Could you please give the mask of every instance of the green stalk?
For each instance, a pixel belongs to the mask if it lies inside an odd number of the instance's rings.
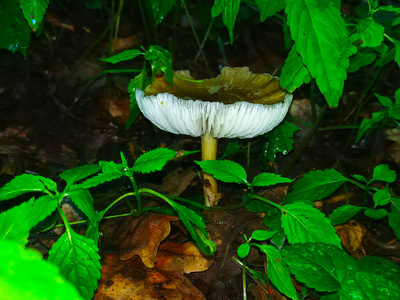
[[[116,50],[118,34],[120,21],[120,18],[123,6],[124,6],[124,0],[120,0],[119,3],[118,12],[117,12],[115,28],[114,33],[114,41],[112,49],[112,54],[114,54]]]

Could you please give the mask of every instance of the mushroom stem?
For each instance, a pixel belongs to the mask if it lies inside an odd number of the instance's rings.
[[[205,133],[202,137],[201,141],[202,147],[202,160],[216,160],[217,156],[217,139],[212,137],[211,133]],[[212,198],[210,194],[218,194],[218,187],[216,179],[212,175],[203,172],[202,174],[204,190],[204,201],[206,206],[212,206],[217,203],[213,203]]]

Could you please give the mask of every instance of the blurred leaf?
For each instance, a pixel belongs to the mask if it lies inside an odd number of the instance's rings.
[[[259,173],[253,180],[251,184],[254,186],[269,186],[278,184],[283,183],[289,183],[293,181],[292,179],[286,178],[276,174],[272,173]]]
[[[350,205],[343,205],[334,210],[329,216],[329,218],[331,221],[332,225],[337,225],[342,224],[348,221],[349,220],[360,211],[364,209],[365,209],[365,207],[361,207]]]
[[[382,53],[380,58],[374,63],[374,66],[379,67],[383,66],[391,62],[395,59],[396,50],[395,49],[391,49],[389,52],[383,53]],[[376,51],[376,48],[375,49]]]
[[[267,0],[255,0],[255,2],[257,6],[260,11],[260,21],[263,22],[269,17],[273,16],[274,15],[278,12],[284,9],[285,5],[285,1]]]
[[[202,169],[206,173],[212,174],[215,178],[224,182],[241,184],[242,183],[247,184],[247,176],[246,172],[244,168],[238,164],[232,161],[226,160],[217,161],[211,160],[204,161],[195,161]]]
[[[129,82],[127,89],[130,95],[130,107],[129,116],[126,125],[126,129],[127,131],[139,115],[140,113],[139,107],[138,107],[136,99],[136,89],[142,90],[145,88],[146,84],[147,74],[146,69],[144,64],[142,71],[142,72]]]
[[[391,201],[391,213],[388,214],[389,222],[389,224],[393,230],[397,238],[400,239],[400,199],[398,198],[392,198]]]
[[[387,204],[390,202],[390,197],[391,199],[390,192],[388,187],[387,185],[384,189],[380,190],[379,190],[373,195],[373,199],[376,206],[386,205]]]
[[[282,224],[281,215],[282,215],[281,211],[277,208],[270,205],[269,204],[269,209],[264,211],[268,213],[264,216],[263,221],[266,227],[268,227],[270,231],[271,230],[277,231],[277,233],[271,238],[271,242],[279,249],[280,249],[284,246],[283,245],[287,238],[286,237]]]
[[[76,233],[70,228],[69,232],[65,232],[53,246],[49,253],[49,258],[47,259],[59,267],[61,274],[77,287],[81,295],[86,299],[91,299],[97,287],[97,282],[100,277],[100,271],[101,265],[99,261],[98,249],[93,240],[84,237]]]
[[[376,274],[381,275],[388,280],[392,280],[394,278],[400,278],[400,270],[399,266],[395,263],[384,258],[375,256],[365,256],[356,260],[356,262],[360,271],[363,271]]]
[[[222,160],[228,157],[237,153],[239,153],[243,151],[238,142],[230,142],[226,147],[224,152],[220,159]]]
[[[233,31],[236,19],[237,16],[239,11],[241,0],[215,0],[214,4],[212,8],[211,14],[213,18],[217,17],[218,15],[222,14],[222,19],[224,24],[227,26],[230,38],[231,44],[233,44]]]
[[[367,208],[364,212],[365,215],[376,220],[381,219],[387,216],[388,212],[384,209],[375,209]]]
[[[275,231],[260,230],[256,230],[252,233],[251,238],[252,240],[265,241],[273,237],[277,232],[277,231],[273,230]]]
[[[133,59],[138,56],[143,54],[140,50],[136,49],[132,49],[134,50],[126,50],[122,52],[107,58],[101,59],[99,59],[105,62],[114,64],[118,63],[122,61],[125,61]]]
[[[394,13],[399,14],[400,12],[400,7],[394,7],[391,5],[382,6],[384,5],[377,7],[374,11],[374,13],[378,11],[396,12]]]
[[[65,180],[69,186],[70,185],[71,185],[78,181],[83,179],[99,171],[100,171],[101,167],[99,165],[91,164],[87,164],[89,165],[84,165],[76,168],[67,170],[63,172],[59,175],[60,178]]]
[[[72,191],[68,193],[68,195],[75,205],[87,216],[89,220],[92,224],[96,224],[96,217],[94,209],[94,201],[89,191],[87,190],[75,190],[77,191]]]
[[[386,164],[380,164],[375,167],[373,172],[373,176],[369,183],[370,183],[373,181],[382,181],[390,183],[394,182],[396,179],[396,172],[392,170],[390,170],[389,166]]]
[[[384,27],[378,23],[374,21],[372,17],[364,19],[359,21],[355,28],[355,32],[350,38],[351,42],[360,41],[360,48],[365,47],[371,47],[371,48],[379,46],[383,42],[384,32]]]
[[[360,181],[367,183],[367,181],[365,177],[361,175],[355,174],[351,176],[355,177],[354,178]]]
[[[361,68],[365,66],[371,65],[375,60],[377,58],[377,54],[370,52],[366,53],[364,52],[358,51],[355,56],[351,57],[350,59],[350,63],[349,67],[347,71],[348,73],[352,73],[357,71]]]
[[[132,169],[133,172],[148,173],[156,171],[160,171],[166,164],[170,160],[176,155],[176,151],[166,148],[158,148],[145,153],[136,160]]]
[[[151,12],[157,25],[158,24],[159,24],[171,10],[172,8],[175,4],[175,0],[149,0],[149,3],[151,8]]]
[[[38,192],[47,193],[47,190],[44,185],[41,179],[48,179],[37,175],[29,174],[23,174],[17,176],[9,182],[4,185],[0,190],[0,201],[4,200],[8,200],[16,197],[25,193]]]
[[[322,212],[310,205],[303,203],[295,203],[282,206],[283,212],[281,218],[284,231],[288,239],[289,243],[321,242],[334,245],[340,248],[340,239],[336,234],[335,229],[331,224],[331,223]]]
[[[237,252],[238,256],[243,259],[243,258],[247,257],[248,253],[249,255],[250,249],[250,245],[247,243],[243,243],[245,244],[242,244],[238,247]]]
[[[378,113],[373,113],[371,119],[364,119],[362,122],[358,131],[356,142],[358,143],[363,135],[365,134],[374,127],[374,125],[380,122],[385,118],[387,117],[386,113],[384,112],[376,112]]]
[[[397,63],[399,67],[400,65],[400,42],[396,40],[393,40],[395,47],[395,55],[394,59],[396,63]],[[400,18],[399,19],[400,21]]]
[[[24,300],[54,299],[63,300],[82,300],[76,288],[62,276],[56,266],[42,259],[41,255],[36,250],[28,249],[13,241],[3,240],[0,243],[0,275],[1,273],[0,281],[1,299]]]
[[[165,74],[167,82],[172,83],[173,77],[172,58],[172,54],[167,50],[157,45],[151,45],[148,50],[145,54],[145,59],[149,61],[152,69],[152,78],[161,71]]]
[[[297,201],[304,202],[311,202],[322,199],[329,196],[341,186],[345,182],[349,180],[337,171],[333,169],[327,169],[325,170],[310,171],[301,178],[297,180],[292,186],[292,192],[287,194],[283,201],[285,204],[297,202]]]
[[[19,0],[20,4],[20,7],[22,10],[25,18],[28,22],[29,27],[31,28],[33,32],[36,32],[39,28],[39,27],[43,20],[43,18],[46,12],[49,1],[50,0]]]

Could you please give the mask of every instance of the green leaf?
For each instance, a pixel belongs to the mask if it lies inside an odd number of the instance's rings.
[[[243,258],[247,257],[247,256],[249,253],[250,249],[250,245],[247,243],[243,243],[245,244],[242,244],[238,247],[237,252],[239,257],[243,259]]]
[[[359,48],[366,47],[371,47],[371,48],[379,46],[383,42],[384,32],[384,27],[378,23],[374,21],[372,17],[364,19],[359,21],[355,28],[355,32],[350,38],[351,42],[357,41],[358,44],[360,44]]]
[[[81,295],[86,299],[91,299],[97,287],[97,282],[100,277],[100,271],[101,265],[99,261],[98,249],[93,240],[83,237],[76,233],[70,228],[69,232],[65,232],[53,246],[49,253],[49,257],[48,260],[59,266],[61,274],[77,287]]]
[[[252,233],[251,238],[252,240],[265,241],[273,237],[277,232],[276,230],[272,231],[261,230],[257,230]]]
[[[226,147],[224,152],[222,156],[219,158],[222,160],[228,157],[237,153],[239,153],[243,151],[238,142],[230,142]]]
[[[332,225],[337,225],[342,224],[348,221],[361,210],[365,209],[365,207],[361,207],[350,205],[344,205],[342,206],[341,206],[336,209],[330,214],[329,219],[331,221]]]
[[[400,299],[400,292],[398,284],[398,281],[388,280],[382,276],[370,272],[370,270],[367,272],[356,272],[358,273],[351,272],[342,280],[341,285],[342,289],[339,290],[340,300],[349,300],[360,299],[365,300],[388,299]]]
[[[238,164],[232,161],[226,160],[217,161],[211,160],[207,160],[205,161],[194,161],[201,167],[204,172],[211,174],[217,179],[229,183],[235,183],[240,184],[242,183],[247,184],[247,176],[246,172],[244,168]]]
[[[28,22],[28,24],[32,31],[35,32],[38,30],[41,23],[46,12],[49,1],[50,0],[20,0],[20,7],[22,10],[25,18]]]
[[[156,171],[160,171],[166,164],[170,160],[176,155],[176,151],[166,148],[158,148],[145,153],[136,160],[132,169],[133,172],[148,173]]]
[[[0,242],[0,281],[1,299],[24,300],[54,299],[63,300],[82,300],[76,288],[62,276],[56,266],[42,259],[39,252],[31,249],[27,249],[19,244],[12,241],[4,240]]]
[[[99,161],[99,165],[103,173],[119,173],[123,174],[125,171],[124,172],[124,167],[122,164],[116,163],[112,161]]]
[[[292,93],[296,88],[298,88],[304,83],[308,84],[311,80],[311,76],[307,68],[303,63],[303,61],[300,55],[296,50],[296,45],[293,45],[286,59],[281,71],[280,80],[281,87]]]
[[[241,0],[215,0],[211,13],[212,17],[214,18],[221,14],[222,12],[222,17],[223,23],[227,26],[230,38],[231,44],[233,44],[233,31],[237,15],[238,15]]]
[[[380,11],[395,12],[397,14],[399,14],[400,12],[400,7],[394,7],[391,5],[388,5],[384,6],[380,6],[375,9],[373,13],[378,12],[376,11]]]
[[[374,168],[373,175],[373,176],[370,182],[368,183],[370,183],[373,181],[382,181],[390,183],[394,182],[396,179],[396,172],[392,170],[390,170],[389,166],[386,164],[380,164],[382,165],[378,165]]]
[[[373,195],[373,199],[376,206],[379,206],[388,204],[390,201],[391,195],[390,197],[390,192],[388,187],[387,185],[384,189],[380,190],[379,190]]]
[[[351,176],[353,177],[357,180],[367,183],[367,181],[365,177],[361,175],[355,174]]]
[[[345,251],[334,246],[321,243],[309,243],[297,244],[284,246],[282,251],[285,261],[288,265],[291,272],[295,275],[296,279],[308,286],[322,292],[330,292],[339,290],[343,279],[348,271],[357,270],[356,261],[349,255]]]
[[[122,61],[125,61],[133,59],[138,56],[143,54],[140,50],[136,49],[132,49],[134,50],[126,50],[120,53],[104,59],[99,59],[105,62],[114,64],[118,63]]]
[[[161,23],[161,22],[170,11],[175,4],[175,0],[149,0],[149,3],[151,8],[151,12],[153,16],[156,23],[157,24]]]
[[[26,56],[29,45],[31,33],[28,26],[26,26],[26,21],[22,12],[18,5],[18,1],[0,1],[0,26],[1,30],[0,39],[0,49],[6,49],[14,53],[19,50],[25,58]]]
[[[356,142],[358,143],[363,135],[365,134],[373,128],[375,124],[376,124],[382,121],[388,115],[384,112],[379,112],[371,114],[373,115],[371,119],[364,119],[362,122],[358,131]]]
[[[329,196],[341,186],[345,182],[349,180],[337,171],[333,169],[327,169],[325,170],[310,171],[301,178],[296,181],[292,186],[292,192],[288,193],[283,200],[285,204],[293,203],[298,201],[303,202],[310,202],[322,199]]]
[[[367,208],[364,212],[365,215],[376,220],[381,219],[387,216],[388,214],[388,212],[384,209],[375,209]]]
[[[383,66],[391,62],[395,59],[396,51],[395,49],[391,49],[390,51],[386,53],[382,53],[380,58],[374,63],[374,66],[379,67]],[[376,47],[375,50],[377,49]]]
[[[136,97],[136,89],[138,89],[143,90],[146,84],[147,78],[146,65],[144,64],[142,71],[142,72],[129,82],[127,89],[130,95],[130,109],[128,119],[126,125],[126,129],[127,131],[139,115],[140,114],[140,110],[137,104]]]
[[[369,65],[371,65],[375,60],[377,58],[377,54],[370,52],[367,53],[359,51],[356,55],[350,58],[350,63],[349,67],[347,71],[348,73],[352,73],[357,71],[363,67]]]
[[[125,174],[120,172],[114,171],[116,172],[101,173],[79,184],[76,184],[71,187],[70,191],[72,191],[80,189],[88,189],[97,186],[106,182],[114,180],[120,178]]]
[[[397,63],[399,67],[400,65],[400,42],[396,40],[393,40],[395,47],[395,57],[394,59],[396,63]],[[399,19],[400,21],[400,18]]]
[[[71,185],[78,181],[83,179],[99,171],[100,171],[101,167],[99,165],[91,164],[87,164],[89,165],[85,165],[77,167],[73,169],[67,170],[63,172],[59,175],[60,178],[66,181],[68,185]]]
[[[75,205],[87,216],[89,220],[92,224],[96,224],[96,217],[93,204],[94,204],[94,201],[89,191],[87,190],[76,190],[68,193],[68,195]]]
[[[283,183],[289,183],[293,181],[292,179],[286,178],[276,174],[272,173],[261,173],[254,178],[251,184],[254,186],[269,186],[278,184]]]
[[[285,1],[267,0],[255,0],[255,2],[260,12],[260,21],[263,22],[269,17],[273,16],[274,15],[278,12],[284,9],[285,5]]]
[[[379,102],[384,106],[391,108],[393,105],[393,104],[390,98],[383,96],[379,95],[375,93],[374,95],[378,98]]]
[[[149,61],[152,69],[152,78],[161,71],[165,74],[167,82],[172,83],[173,77],[172,58],[172,54],[167,50],[157,45],[151,45],[148,50],[145,54],[145,59]]]
[[[268,245],[263,245],[258,247],[266,254],[267,270],[268,278],[279,291],[287,296],[292,299],[299,299],[295,290],[289,269],[286,263],[282,257],[279,253],[277,249],[272,246]]]
[[[392,198],[391,201],[391,213],[388,214],[389,224],[393,230],[397,238],[400,239],[400,199],[398,198]]]
[[[40,197],[37,199],[35,201],[32,208],[32,214],[30,218],[31,222],[29,227],[33,227],[35,226],[40,222],[42,221],[48,216],[55,211],[59,204],[58,201],[57,196],[43,195],[45,196]]]
[[[339,99],[343,92],[344,81],[347,76],[346,69],[349,63],[348,54],[346,54],[349,44],[347,37],[348,33],[340,12],[329,0],[287,0],[286,10],[288,24],[290,28],[292,38],[296,43],[296,49],[302,58],[305,65],[313,78],[315,78],[319,88],[324,95],[330,107],[337,107]]]
[[[395,278],[400,278],[400,269],[398,265],[393,262],[381,257],[373,256],[365,256],[356,260],[356,262],[360,271],[368,272],[383,276],[386,280],[391,280]]]
[[[263,221],[266,227],[268,227],[270,231],[271,230],[277,231],[277,233],[271,238],[271,242],[279,249],[280,249],[284,246],[283,245],[286,240],[286,236],[283,229],[282,224],[281,215],[282,215],[281,211],[277,208],[275,207],[269,206],[269,210],[264,210],[268,213],[264,216]]]
[[[310,205],[303,203],[296,203],[292,204],[282,206],[283,211],[281,219],[284,231],[288,239],[289,243],[321,242],[334,245],[340,248],[341,240],[336,234],[335,229],[331,224],[330,220],[326,218],[322,212]]]
[[[23,174],[17,176],[9,182],[4,185],[0,190],[0,201],[4,200],[8,200],[16,197],[25,193],[33,192],[37,192],[48,193],[42,181],[41,180],[43,177],[37,175],[29,174]]]

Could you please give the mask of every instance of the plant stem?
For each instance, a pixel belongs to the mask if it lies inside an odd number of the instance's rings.
[[[135,181],[133,177],[130,177],[130,180],[132,184],[135,194],[137,202],[137,208],[136,212],[133,213],[134,216],[140,216],[142,212],[142,205],[141,196],[139,190]]]
[[[114,35],[114,41],[113,46],[111,50],[112,50],[112,54],[114,54],[116,50],[117,44],[118,35],[120,20],[120,18],[123,6],[124,6],[124,0],[120,0],[119,3],[118,11],[116,17],[116,21]]]
[[[212,137],[210,133],[205,133],[202,137],[201,141],[202,149],[202,161],[209,160],[216,160],[217,156],[217,139]],[[218,185],[216,179],[212,175],[203,172],[202,175],[203,182],[203,186],[209,186],[208,190],[214,194],[218,193]],[[204,195],[204,200],[205,206],[212,206],[207,196],[206,191]]]
[[[243,291],[243,299],[246,300],[247,300],[247,294],[246,277],[246,258],[243,258],[242,275]]]

